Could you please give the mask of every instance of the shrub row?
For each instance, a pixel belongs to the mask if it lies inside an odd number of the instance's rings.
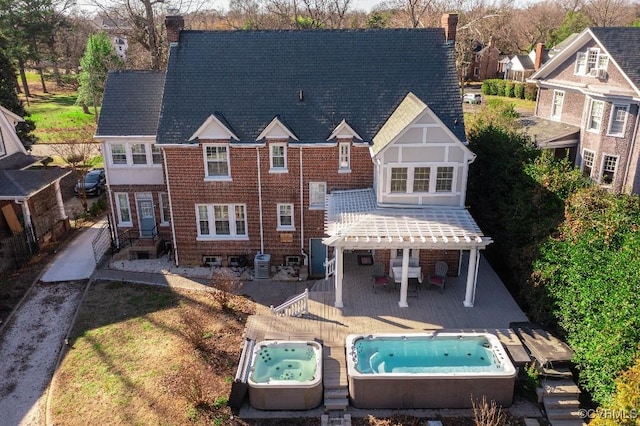
[[[481,90],[484,95],[494,95],[535,101],[537,94],[537,88],[535,84],[515,82],[509,80],[497,79],[487,79],[482,84]]]

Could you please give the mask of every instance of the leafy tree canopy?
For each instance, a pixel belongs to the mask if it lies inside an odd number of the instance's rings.
[[[560,27],[559,27],[552,32],[548,43],[550,47],[558,44],[568,38],[571,34],[580,32],[587,27],[591,26],[592,22],[586,14],[580,11],[568,11],[566,14]]]
[[[80,62],[81,66],[81,72],[79,76],[79,82],[78,97],[76,103],[84,107],[93,106],[96,113],[96,121],[97,119],[97,107],[101,104],[104,91],[104,86],[108,70],[122,67],[122,61],[118,56],[108,36],[105,33],[101,32],[88,37],[85,53]]]

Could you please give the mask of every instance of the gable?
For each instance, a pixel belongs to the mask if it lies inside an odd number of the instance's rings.
[[[299,140],[296,136],[279,117],[275,117],[263,130],[256,139],[258,141],[264,139],[288,139],[290,138],[297,141]]]
[[[22,118],[11,112],[3,107],[0,107],[0,158],[4,158],[16,154],[20,154],[23,156],[27,156],[27,151],[17,135],[14,127],[17,122],[22,121]]]
[[[211,114],[189,139],[191,141],[196,139],[219,140],[231,139],[238,140],[237,136],[233,132],[224,122],[223,117],[217,117]]]
[[[462,122],[462,111],[454,59],[454,49],[445,43],[444,29],[386,29],[379,30],[247,31],[181,31],[179,44],[171,47],[158,130],[158,144],[185,143],[214,110],[224,116],[241,143],[254,143],[274,116],[286,117],[286,127],[303,143],[324,142],[342,119],[365,141],[370,141],[408,92],[413,92],[426,102],[458,138],[464,139],[464,130],[455,124]]]
[[[615,86],[620,93],[630,95],[640,93],[640,54],[634,49],[628,49],[633,41],[640,42],[640,28],[588,28],[573,38],[571,42],[566,45],[565,49],[559,52],[554,56],[539,70],[531,76],[531,80],[570,80],[582,87],[599,92],[608,91]],[[579,54],[586,54],[589,49],[594,49],[608,58],[604,74],[576,73],[578,57]]]

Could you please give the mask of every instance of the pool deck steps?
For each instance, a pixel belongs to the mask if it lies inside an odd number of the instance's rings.
[[[578,399],[581,392],[572,379],[562,379],[558,380],[548,379],[542,383],[542,387],[537,391],[539,400],[543,403],[548,421],[553,426],[579,426],[586,425],[580,416],[579,401]]]
[[[348,390],[348,384],[346,374],[346,364],[344,346],[340,344],[325,343],[323,347],[323,373],[324,395],[324,405],[326,411],[345,410],[349,407]]]

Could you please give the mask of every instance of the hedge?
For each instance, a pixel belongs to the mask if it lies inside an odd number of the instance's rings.
[[[516,82],[500,79],[488,79],[483,81],[481,89],[484,95],[492,95],[531,100],[536,100],[537,88],[535,84]]]

